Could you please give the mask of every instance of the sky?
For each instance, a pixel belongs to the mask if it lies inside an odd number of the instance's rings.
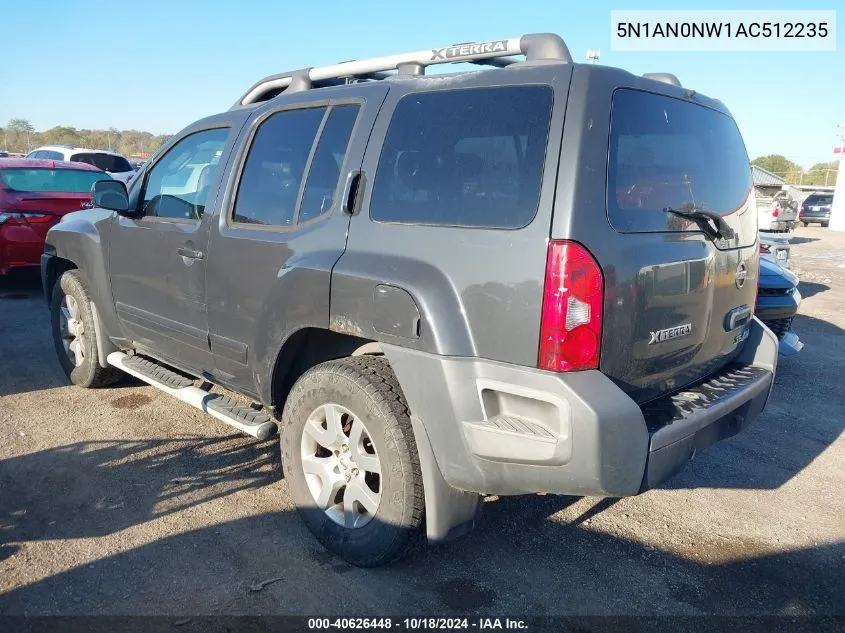
[[[174,133],[198,118],[227,109],[255,81],[268,74],[341,61],[444,46],[451,43],[517,37],[525,33],[553,31],[564,37],[576,62],[584,61],[587,49],[601,49],[600,63],[623,68],[637,74],[660,71],[675,73],[684,86],[724,101],[737,121],[751,157],[780,152],[803,166],[835,159],[832,149],[837,142],[837,124],[845,123],[845,46],[839,37],[836,52],[676,52],[614,52],[610,50],[610,9],[679,9],[677,2],[575,2],[544,0],[387,2],[210,0],[144,0],[140,2],[33,0],[3,3],[3,63],[0,67],[0,126],[13,117],[27,118],[38,131],[54,127],[138,129],[156,133]],[[809,7],[800,1],[730,2],[712,0],[683,8],[718,9],[841,9],[841,0],[818,0]]]

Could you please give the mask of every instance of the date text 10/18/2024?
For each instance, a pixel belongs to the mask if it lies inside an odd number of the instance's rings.
[[[386,618],[308,618],[308,628],[314,630],[365,630],[369,629],[423,630],[524,630],[528,628],[528,624],[524,620],[505,618],[432,618],[417,617],[400,619]]]

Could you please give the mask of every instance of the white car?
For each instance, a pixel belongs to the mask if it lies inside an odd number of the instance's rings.
[[[83,162],[94,166],[106,172],[113,178],[128,184],[137,173],[127,159],[118,153],[105,150],[96,150],[57,145],[39,147],[28,153],[25,157],[31,159],[60,160],[74,162]]]

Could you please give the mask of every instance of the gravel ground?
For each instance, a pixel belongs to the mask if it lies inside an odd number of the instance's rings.
[[[276,441],[258,443],[141,383],[128,380],[112,390],[85,390],[69,387],[56,361],[36,275],[17,275],[0,286],[0,615],[163,614],[168,616],[234,614],[463,614],[552,615],[621,614],[845,614],[845,441],[845,401],[841,389],[845,350],[845,235],[814,227],[797,229],[792,263],[801,278],[804,301],[794,326],[807,346],[800,355],[781,360],[773,397],[764,415],[748,431],[699,455],[679,477],[641,496],[619,500],[549,496],[488,499],[479,529],[459,541],[438,547],[421,547],[405,562],[373,571],[354,568],[323,551],[299,521],[282,478]]]

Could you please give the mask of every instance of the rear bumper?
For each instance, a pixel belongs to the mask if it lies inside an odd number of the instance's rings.
[[[732,365],[715,377],[698,386],[647,406],[644,411],[647,423],[651,431],[648,460],[641,488],[641,492],[656,486],[681,470],[697,451],[705,449],[716,442],[737,434],[761,413],[768,397],[774,374],[765,368],[750,365],[740,366]]]
[[[5,274],[12,268],[38,265],[44,244],[44,238],[27,225],[0,225],[0,275]]]
[[[830,212],[822,213],[815,214],[805,214],[800,216],[800,221],[805,222],[828,222],[830,219]]]
[[[397,375],[412,412],[418,444],[429,443],[444,481],[457,490],[502,495],[542,492],[578,495],[629,496],[651,488],[682,469],[697,451],[738,432],[756,418],[766,405],[776,368],[778,345],[775,335],[754,318],[748,341],[733,365],[701,384],[642,409],[605,375],[595,370],[560,374],[477,359],[443,357],[387,345],[382,346]]]

